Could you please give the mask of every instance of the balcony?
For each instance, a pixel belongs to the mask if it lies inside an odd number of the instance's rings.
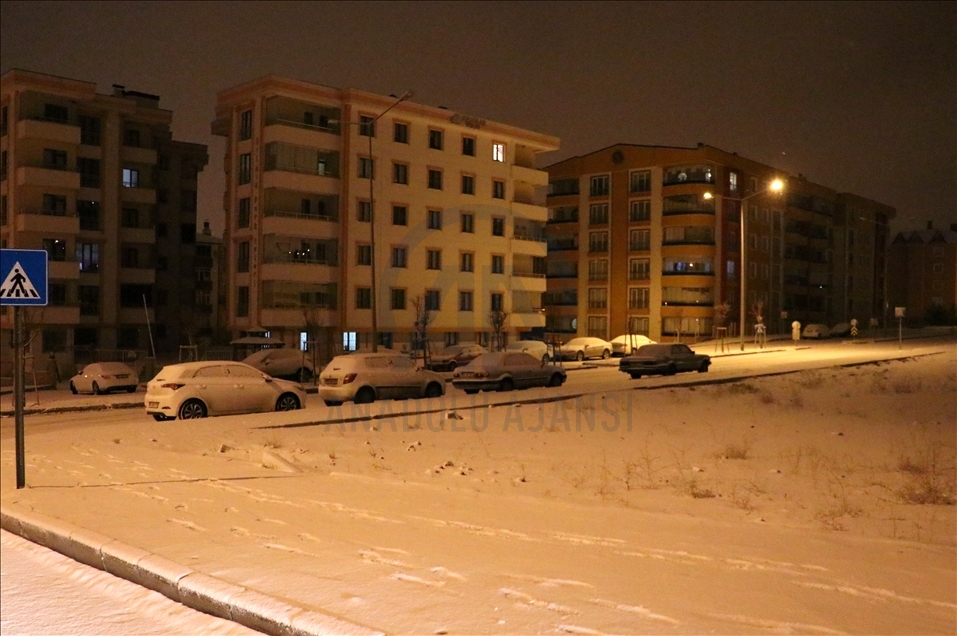
[[[261,268],[261,277],[263,281],[282,281],[300,283],[338,283],[339,276],[336,259],[312,259],[282,258],[273,256],[266,259]]]
[[[261,308],[261,324],[279,327],[286,327],[295,328],[300,331],[303,327],[303,310],[300,308]],[[321,308],[316,313],[316,318],[319,323],[325,327],[334,327],[338,325],[338,320],[339,312],[335,309],[329,309]]]
[[[521,329],[544,328],[546,320],[544,309],[533,309],[529,311],[523,311],[513,310],[509,317],[510,326],[514,328]]]
[[[155,311],[152,307],[145,309],[142,305],[138,307],[123,307],[118,310],[118,323],[126,325],[146,325],[148,316],[150,324],[155,324]]]
[[[135,228],[129,227],[121,227],[119,233],[120,240],[127,243],[151,244],[155,242],[155,229],[150,227],[146,228],[140,227]]]
[[[300,236],[304,238],[328,238],[339,237],[338,218],[331,216],[308,215],[282,210],[268,210],[263,215],[262,228],[263,234],[290,235]]]
[[[121,158],[124,163],[129,163],[148,164],[152,165],[157,163],[157,152],[155,149],[123,145],[121,149]]]
[[[33,210],[16,216],[17,230],[21,232],[33,232],[49,234],[67,234],[72,235],[79,232],[79,221],[77,216],[53,213],[41,210]]]
[[[78,304],[65,304],[63,305],[49,305],[39,308],[39,322],[44,325],[71,325],[80,323],[80,308]]]
[[[577,209],[573,211],[565,211],[553,210],[551,215],[547,222],[549,225],[565,223],[575,223],[579,222],[579,213]]]
[[[513,213],[516,218],[521,218],[542,223],[543,224],[547,222],[548,210],[546,207],[532,204],[532,203],[513,199],[511,203],[511,208]]]
[[[569,238],[565,239],[548,239],[547,248],[549,252],[568,251],[578,250],[579,247],[577,238]]]
[[[527,292],[537,292],[544,293],[546,290],[546,279],[544,274],[531,271],[532,270],[521,268],[513,268],[512,273],[512,282],[513,290],[519,290]]]
[[[122,267],[120,271],[119,279],[121,284],[137,284],[148,285],[155,284],[155,270],[151,268],[140,267],[134,268]]]
[[[516,164],[512,166],[512,176],[515,181],[526,183],[536,186],[548,186],[548,172],[529,167],[526,167]]]
[[[156,190],[148,187],[120,187],[120,193],[121,201],[124,203],[152,205],[156,204]]]
[[[79,267],[77,262],[71,259],[62,261],[48,260],[48,278],[51,280],[77,280],[79,277]]]
[[[63,122],[37,119],[28,119],[17,122],[16,129],[17,139],[36,139],[74,145],[80,144],[80,130],[78,126]]]
[[[21,166],[16,169],[17,186],[36,186],[48,188],[67,189],[74,190],[80,188],[80,175],[73,171],[62,168],[27,166]]]

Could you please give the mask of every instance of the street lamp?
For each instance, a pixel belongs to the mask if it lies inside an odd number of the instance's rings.
[[[746,287],[747,281],[746,254],[746,245],[747,241],[745,228],[746,220],[746,202],[751,198],[769,192],[782,192],[785,183],[779,178],[775,178],[764,189],[753,192],[740,199],[740,322],[739,326],[740,350],[744,352],[744,343],[746,316]]]
[[[379,335],[377,315],[378,311],[377,292],[377,268],[376,241],[374,199],[374,178],[375,170],[372,149],[373,130],[376,122],[397,105],[413,97],[413,92],[410,88],[391,105],[370,121],[366,122],[352,122],[360,124],[360,134],[364,125],[368,134],[368,147],[370,167],[369,180],[370,227],[371,275],[372,340],[372,351],[377,352]]]

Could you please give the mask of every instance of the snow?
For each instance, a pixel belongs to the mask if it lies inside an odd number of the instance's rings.
[[[415,402],[387,403],[396,417],[328,425],[272,427],[315,418],[307,412],[157,423],[139,412],[112,413],[95,426],[32,425],[28,419],[28,489],[14,490],[13,435],[5,419],[0,457],[3,505],[39,512],[106,535],[209,575],[372,630],[390,633],[957,633],[957,508],[953,505],[957,443],[957,346],[936,346],[937,353],[900,361],[807,371],[728,384],[619,391],[549,403],[443,410],[420,416],[398,414]],[[552,389],[521,392],[521,398],[555,397]],[[907,496],[940,498],[936,505],[905,502]]]

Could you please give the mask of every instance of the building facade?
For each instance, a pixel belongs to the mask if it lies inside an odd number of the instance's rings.
[[[949,229],[936,229],[929,223],[925,230],[899,232],[891,241],[888,251],[889,268],[888,289],[890,311],[898,307],[905,307],[905,317],[907,324],[954,324],[957,313],[957,224],[952,224]]]
[[[163,175],[163,149],[177,144],[169,139],[172,113],[159,107],[159,97],[115,86],[112,95],[98,94],[94,83],[11,69],[0,78],[0,103],[2,127],[0,142],[0,196],[2,200],[0,244],[7,248],[47,250],[49,262],[49,306],[25,309],[26,326],[36,335],[31,344],[33,354],[55,354],[65,373],[72,373],[72,365],[93,359],[126,358],[152,354],[150,326],[156,325],[157,260],[162,256],[172,263],[181,261],[175,247],[158,244],[157,231],[173,213],[167,202],[157,202],[161,184],[177,198],[186,190],[195,194],[195,173],[205,165],[205,147],[188,145],[189,176],[183,180]],[[9,347],[13,311],[0,314],[3,348]],[[176,213],[174,232],[178,235],[190,221]],[[171,283],[167,298],[175,298],[179,288]]]
[[[689,148],[620,144],[549,166],[546,329],[553,332],[611,338],[630,332],[661,340],[740,334],[741,276],[746,276],[746,335],[752,335],[759,318],[769,333],[790,331],[791,321],[833,323],[845,320],[871,318],[883,305],[884,245],[893,208],[855,196],[841,193],[746,158],[702,144]],[[768,185],[778,177],[786,183],[782,193],[774,193]]]
[[[535,168],[536,154],[559,148],[554,137],[405,100],[350,89],[341,90],[281,77],[270,76],[218,93],[213,133],[226,137],[225,252],[228,265],[227,323],[234,336],[259,327],[295,346],[314,339],[323,356],[371,345],[372,309],[375,305],[381,344],[399,349],[411,344],[417,316],[429,314],[428,337],[439,344],[489,339],[489,313],[501,310],[507,317],[504,331],[513,335],[544,325],[541,297],[545,290],[544,190],[548,174]],[[374,258],[377,284],[372,284]]]

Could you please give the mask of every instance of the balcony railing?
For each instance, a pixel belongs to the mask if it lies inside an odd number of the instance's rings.
[[[338,214],[308,214],[287,210],[272,209],[264,211],[264,217],[278,217],[293,218],[312,221],[319,221],[338,222]]]
[[[661,272],[663,276],[713,276],[716,274],[712,271],[692,271],[686,270],[682,271],[670,270],[665,270]]]
[[[548,251],[557,251],[578,250],[579,248],[578,243],[576,239],[552,239],[548,241]]]
[[[522,277],[537,278],[546,278],[544,273],[535,272],[518,268],[513,268],[512,272],[512,276]]]
[[[521,230],[516,228],[512,237],[517,240],[530,241],[544,243],[548,242],[547,238],[541,235]]]
[[[337,259],[334,257],[322,257],[310,256],[294,254],[266,255],[262,262],[272,264],[277,263],[281,263],[305,265],[314,265],[337,266]]]

